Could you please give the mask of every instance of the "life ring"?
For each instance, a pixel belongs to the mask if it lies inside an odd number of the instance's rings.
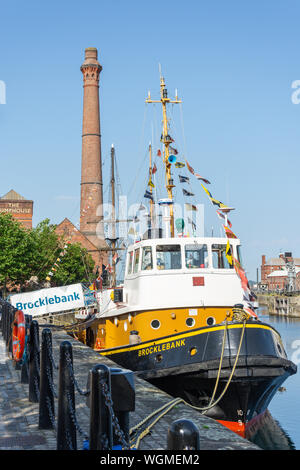
[[[21,310],[17,310],[15,314],[13,325],[12,340],[12,347],[13,359],[18,362],[22,359],[25,347],[25,339],[26,335],[25,326],[25,318],[24,314]]]

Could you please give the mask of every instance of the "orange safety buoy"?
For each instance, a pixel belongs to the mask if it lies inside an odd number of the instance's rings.
[[[25,340],[26,336],[25,325],[25,318],[24,314],[21,310],[17,310],[15,314],[13,325],[12,340],[12,347],[13,359],[18,362],[22,359],[25,347]]]

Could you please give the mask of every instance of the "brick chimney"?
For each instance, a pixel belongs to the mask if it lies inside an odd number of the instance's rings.
[[[81,184],[80,231],[98,248],[105,246],[103,220],[103,189],[102,172],[101,149],[100,119],[99,96],[99,79],[102,68],[98,60],[97,48],[85,48],[85,59],[80,69],[83,75],[83,87],[84,91],[83,98],[82,148]]]

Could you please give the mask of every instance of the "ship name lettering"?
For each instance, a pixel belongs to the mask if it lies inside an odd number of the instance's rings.
[[[185,339],[181,339],[181,340],[174,341],[160,345],[157,345],[139,350],[138,355],[139,356],[143,356],[148,355],[159,352],[166,351],[170,349],[177,348],[183,346],[185,346]]]

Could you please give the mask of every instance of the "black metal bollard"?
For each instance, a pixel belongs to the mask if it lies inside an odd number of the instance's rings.
[[[111,384],[113,408],[125,440],[128,446],[129,444],[129,412],[134,411],[135,409],[135,396],[134,375],[132,371],[116,368],[110,368],[111,376]],[[113,442],[114,445],[122,444],[118,431],[114,427]]]
[[[13,323],[15,314],[15,310],[13,307],[9,306],[8,308],[7,325],[7,330],[6,345],[7,351],[8,353],[12,353],[12,339]]]
[[[90,373],[90,432],[89,436],[90,446],[90,450],[111,450],[113,443],[112,420],[111,413],[105,402],[105,396],[102,389],[101,382],[105,383],[107,391],[110,395],[111,388],[110,377],[110,369],[105,365],[101,364],[94,366]]]
[[[173,422],[168,431],[167,442],[167,450],[200,450],[200,436],[199,431],[196,425],[192,421],[185,419],[180,419]]]
[[[35,403],[39,402],[39,398],[40,392],[39,393],[40,381],[40,357],[39,334],[39,325],[37,321],[33,320],[30,325],[29,346],[29,401]]]
[[[7,307],[5,303],[2,306],[2,335],[5,342],[6,342],[6,338],[7,324]]]
[[[51,359],[52,351],[52,334],[49,328],[42,329],[41,361],[40,376],[40,389],[39,412],[39,429],[54,429],[54,418],[55,414],[54,403],[54,396],[53,389],[54,391],[53,378],[53,368]]]
[[[57,450],[77,450],[76,429],[74,415],[73,415],[75,408],[75,398],[74,383],[70,366],[73,367],[73,361],[72,346],[69,341],[63,341],[60,345],[59,383],[58,400],[57,438]]]

